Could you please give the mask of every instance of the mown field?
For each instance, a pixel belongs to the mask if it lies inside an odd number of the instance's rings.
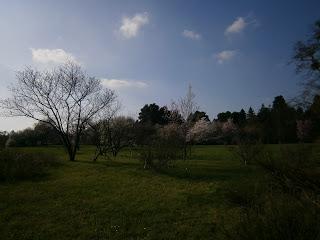
[[[141,163],[128,151],[124,151],[114,160],[105,160],[101,159],[95,163],[91,161],[94,149],[90,147],[82,147],[80,151],[76,162],[61,160],[59,165],[51,168],[47,175],[33,180],[4,183],[0,183],[0,239],[131,239],[223,239],[220,228],[227,228],[235,219],[239,218],[239,207],[232,204],[226,199],[226,190],[242,181],[255,181],[259,178],[265,178],[265,172],[253,166],[244,166],[232,153],[227,146],[197,146],[192,149],[192,159],[185,161],[178,161],[173,168],[160,172],[155,172],[151,170],[144,170]],[[47,148],[29,148],[25,151],[44,151],[59,155],[62,159],[66,157],[61,147],[49,147]]]

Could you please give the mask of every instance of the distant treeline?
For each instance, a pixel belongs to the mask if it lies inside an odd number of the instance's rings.
[[[228,111],[219,113],[216,119],[210,120],[208,115],[203,111],[196,111],[189,116],[185,121],[177,111],[169,110],[166,106],[160,107],[156,104],[147,104],[141,109],[137,120],[132,120],[134,130],[130,131],[131,141],[149,133],[145,131],[145,126],[152,127],[159,127],[174,123],[179,125],[188,122],[189,126],[188,139],[195,144],[234,144],[243,132],[249,133],[257,139],[264,143],[285,143],[308,142],[316,141],[320,133],[320,96],[316,95],[313,100],[313,103],[304,109],[300,107],[294,107],[287,103],[283,96],[279,96],[275,97],[272,105],[268,106],[262,105],[260,109],[256,112],[250,107],[246,112],[243,108],[238,112],[232,112]],[[0,132],[0,142],[1,146],[37,146],[56,145],[61,144],[59,136],[51,126],[43,122],[39,122],[32,128],[28,128],[22,131]],[[95,130],[89,127],[83,131],[80,144],[96,144]]]

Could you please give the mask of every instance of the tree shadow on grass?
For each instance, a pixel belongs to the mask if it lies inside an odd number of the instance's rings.
[[[219,205],[223,204],[224,195],[222,191],[212,191],[198,193],[190,192],[183,193],[184,196],[188,205],[191,206],[202,206],[219,207]]]
[[[198,168],[194,167],[189,168],[176,167],[174,168],[158,171],[159,175],[160,174],[166,175],[174,178],[187,180],[194,181],[205,181],[209,182],[216,181],[227,181],[239,179],[253,171],[249,168],[243,167],[236,167],[220,168],[214,167]]]
[[[143,169],[143,166],[136,160],[128,161],[116,160],[102,160],[95,162],[88,160],[84,161],[82,160],[75,163],[87,164],[106,167],[111,168],[134,170],[134,175],[141,173],[141,175],[146,176],[146,173],[151,176],[154,175],[161,175],[183,180],[194,181],[204,181],[208,182],[217,181],[227,181],[240,179],[244,176],[254,171],[250,166],[243,166],[239,165],[231,166],[213,166],[209,164],[205,165],[200,165],[194,164],[186,166],[179,165],[165,169]]]
[[[44,172],[32,176],[14,177],[5,179],[1,179],[0,181],[0,185],[15,184],[22,182],[35,182],[33,183],[48,181],[46,180],[50,180],[50,178],[51,174],[48,172]]]
[[[137,161],[123,161],[115,159],[102,159],[97,161],[87,160],[78,160],[74,162],[76,163],[87,164],[92,165],[108,167],[122,168],[135,167],[137,168],[141,166],[140,165]]]

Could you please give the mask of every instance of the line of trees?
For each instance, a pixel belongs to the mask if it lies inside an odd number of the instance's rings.
[[[154,103],[145,105],[141,108],[137,121],[129,117],[119,116],[115,116],[115,110],[113,114],[100,116],[97,121],[92,121],[86,125],[78,141],[78,148],[80,144],[92,144],[97,146],[96,159],[100,156],[106,156],[110,153],[115,157],[122,148],[130,146],[144,145],[148,142],[152,142],[151,139],[158,130],[167,127],[179,129],[180,134],[179,138],[183,139],[181,144],[187,147],[193,144],[235,144],[242,133],[247,132],[253,135],[263,143],[284,143],[307,142],[315,141],[320,134],[320,96],[316,94],[311,105],[305,109],[290,106],[282,96],[275,97],[272,105],[267,107],[263,104],[256,114],[251,107],[246,111],[242,109],[238,112],[232,112],[228,111],[219,113],[216,119],[210,120],[206,112],[197,110],[193,112],[185,119],[182,116],[177,108],[169,108],[166,106],[161,107]],[[1,146],[29,146],[59,144],[61,143],[61,139],[55,128],[50,124],[44,121],[40,121],[32,128],[28,128],[22,131],[7,133],[1,132]],[[188,154],[185,151],[184,158]]]

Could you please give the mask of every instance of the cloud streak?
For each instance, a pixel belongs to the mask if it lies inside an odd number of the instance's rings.
[[[225,62],[230,60],[236,56],[237,52],[236,50],[225,50],[215,55],[215,56],[219,64],[223,64]]]
[[[122,25],[121,25],[119,30],[123,37],[127,38],[128,39],[136,37],[139,33],[140,29],[145,25],[149,23],[149,17],[148,13],[144,12],[146,13],[139,13],[135,14],[132,18],[126,17],[125,16],[122,20]]]
[[[190,39],[195,40],[200,40],[202,38],[201,34],[194,32],[195,31],[185,29],[182,33],[183,36]]]
[[[62,49],[46,49],[38,48],[40,49],[31,48],[32,58],[33,61],[37,63],[47,64],[50,63],[54,63],[61,64],[66,62],[67,61],[72,61],[76,62],[76,58],[70,53],[67,52]]]
[[[120,79],[110,79],[102,78],[101,81],[103,86],[104,86],[108,88],[115,89],[132,88],[145,88],[149,86],[144,82],[142,81],[135,81]]]

